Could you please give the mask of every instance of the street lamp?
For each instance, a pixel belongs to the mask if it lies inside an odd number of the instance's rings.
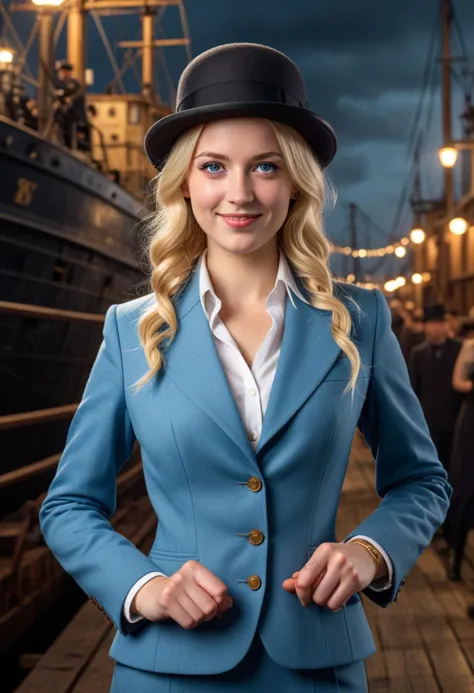
[[[449,229],[453,234],[458,235],[463,235],[466,231],[468,227],[468,222],[463,218],[460,217],[452,219],[449,223]]]
[[[11,48],[5,44],[0,44],[0,70],[8,69],[12,65],[15,53],[15,51]]]
[[[5,41],[0,41],[0,114],[4,116],[10,117],[10,110],[7,105],[8,96],[11,92],[15,77],[14,59],[16,51],[9,46]]]
[[[441,148],[438,152],[439,158],[441,163],[444,168],[452,168],[456,163],[458,156],[458,151],[455,147],[449,146]]]
[[[52,111],[53,101],[54,54],[53,31],[54,28],[53,23],[54,19],[53,14],[54,9],[63,4],[64,0],[32,0],[32,3],[38,7],[38,52],[39,56],[37,101],[38,111],[38,129],[41,134],[45,134]]]

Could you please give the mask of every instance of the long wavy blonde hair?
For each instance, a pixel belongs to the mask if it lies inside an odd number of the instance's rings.
[[[207,245],[207,237],[196,221],[189,202],[180,190],[187,174],[197,141],[205,124],[201,124],[186,131],[175,143],[164,166],[155,179],[152,193],[157,212],[153,213],[145,227],[145,247],[151,267],[150,286],[157,300],[139,317],[138,334],[150,370],[134,384],[135,392],[141,389],[166,363],[159,346],[167,339],[166,349],[177,334],[178,322],[172,299],[182,288]],[[324,175],[311,150],[302,136],[292,128],[278,122],[268,121],[273,128],[291,178],[298,190],[298,198],[290,207],[286,220],[278,233],[278,242],[294,273],[301,279],[312,307],[332,312],[332,335],[351,363],[351,377],[345,391],[354,390],[360,367],[359,352],[349,337],[352,323],[349,310],[333,293],[334,287],[328,264],[330,245],[323,230],[323,211],[329,197],[335,198],[335,189],[325,182]]]

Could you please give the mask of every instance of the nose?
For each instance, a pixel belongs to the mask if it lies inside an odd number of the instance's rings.
[[[230,202],[237,206],[243,205],[252,202],[254,198],[254,192],[251,177],[245,171],[239,170],[235,170],[229,174],[227,179],[228,183],[227,197]]]

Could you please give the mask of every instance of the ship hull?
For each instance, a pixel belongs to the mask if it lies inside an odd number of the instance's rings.
[[[38,306],[84,313],[104,314],[109,306],[147,293],[147,262],[139,241],[145,206],[98,171],[27,129],[0,117],[0,301]],[[46,409],[79,402],[102,337],[102,322],[18,316],[0,310],[0,416]],[[0,475],[60,453],[64,446],[71,417],[43,423],[0,430]],[[17,508],[20,502],[37,496],[46,489],[54,473],[53,468],[24,482],[0,490],[1,517]]]

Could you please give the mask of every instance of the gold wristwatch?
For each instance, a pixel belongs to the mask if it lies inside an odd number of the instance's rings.
[[[349,543],[356,543],[362,546],[369,552],[376,564],[378,568],[382,567],[384,563],[383,557],[379,550],[372,544],[366,540],[359,538],[357,538],[350,541]]]

